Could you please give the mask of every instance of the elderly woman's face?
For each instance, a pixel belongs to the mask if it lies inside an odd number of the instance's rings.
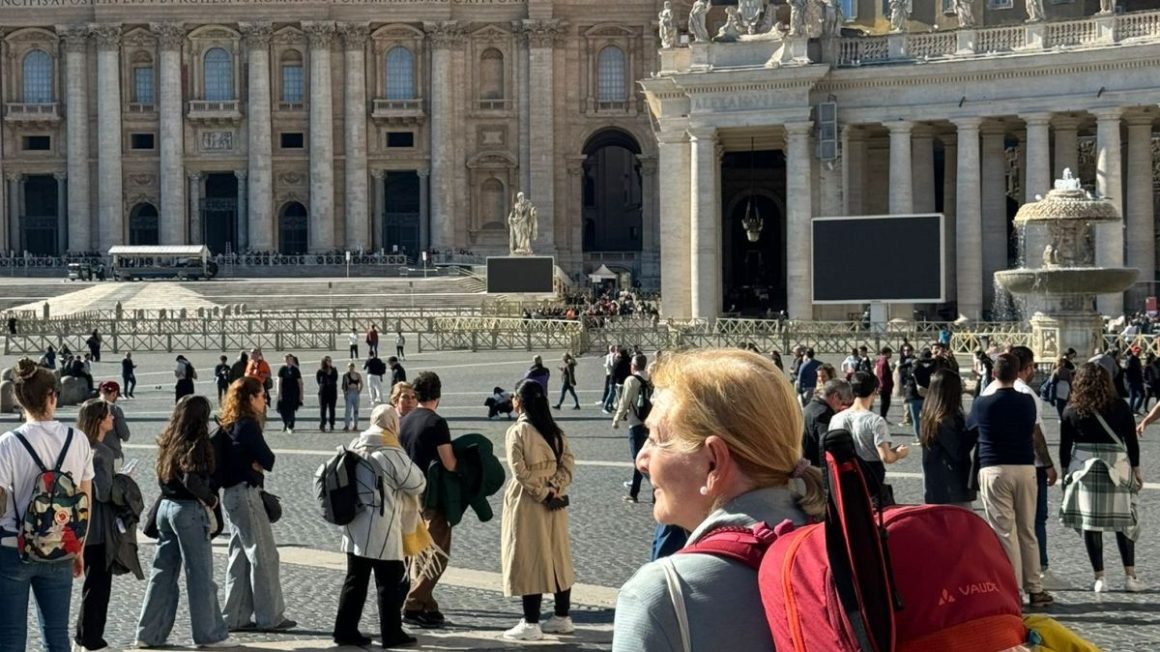
[[[397,414],[401,418],[413,410],[418,406],[417,397],[413,390],[405,390],[400,393],[395,405]]]
[[[636,458],[636,467],[642,473],[648,476],[654,491],[655,500],[653,514],[655,520],[666,525],[678,525],[688,530],[695,529],[710,511],[712,498],[700,494],[700,488],[705,485],[708,470],[703,450],[687,453],[670,443],[675,424],[670,424],[667,416],[671,411],[671,395],[661,389],[653,399],[653,408],[647,421],[649,437]]]

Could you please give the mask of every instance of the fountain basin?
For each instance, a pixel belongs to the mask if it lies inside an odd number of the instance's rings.
[[[1134,284],[1139,275],[1139,270],[1132,268],[1117,268],[1073,267],[1071,268],[1044,268],[1030,269],[1024,268],[995,272],[995,278],[1005,289],[1014,294],[1075,295],[1090,295],[1109,294],[1123,292]]]

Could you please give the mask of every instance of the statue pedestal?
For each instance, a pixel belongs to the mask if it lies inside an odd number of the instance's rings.
[[[552,256],[517,255],[487,257],[487,293],[524,294],[546,294],[554,292],[555,260]]]
[[[976,53],[977,35],[976,29],[964,28],[956,31],[957,47],[956,54],[963,55],[972,55]]]
[[[1102,337],[1103,321],[1100,316],[1090,311],[1053,312],[1050,316],[1038,311],[1029,320],[1032,331],[1032,341],[1031,346],[1037,362],[1046,363],[1053,363],[1070,348],[1075,349],[1081,360],[1089,358],[1097,348],[1102,349]]]

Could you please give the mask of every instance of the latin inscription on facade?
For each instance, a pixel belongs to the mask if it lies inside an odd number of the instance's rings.
[[[200,133],[201,150],[205,152],[228,152],[233,151],[234,147],[235,137],[234,131],[230,130],[207,130]]]

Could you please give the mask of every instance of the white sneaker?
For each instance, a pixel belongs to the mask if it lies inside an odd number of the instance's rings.
[[[286,430],[287,434],[292,435],[293,435],[293,431],[294,432],[292,428],[287,428]]]
[[[522,618],[519,623],[514,627],[504,632],[502,636],[505,639],[523,641],[537,641],[543,639],[543,632],[539,624],[529,624]]]
[[[541,628],[542,632],[553,634],[571,634],[575,632],[575,627],[573,621],[570,616],[566,616],[562,617],[553,615],[546,621],[542,623]]]
[[[1105,578],[1101,577],[1096,579],[1093,588],[1093,592],[1098,593],[1108,592],[1109,588],[1108,584]]]
[[[1125,590],[1129,592],[1141,592],[1146,590],[1144,583],[1134,576],[1125,576]]]
[[[195,647],[199,649],[232,649],[238,647],[238,644],[232,638],[228,637],[218,642],[199,644]]]
[[[1049,591],[1054,590],[1058,591],[1063,590],[1067,590],[1071,588],[1068,582],[1058,577],[1051,572],[1049,568],[1040,574],[1043,589]]]

